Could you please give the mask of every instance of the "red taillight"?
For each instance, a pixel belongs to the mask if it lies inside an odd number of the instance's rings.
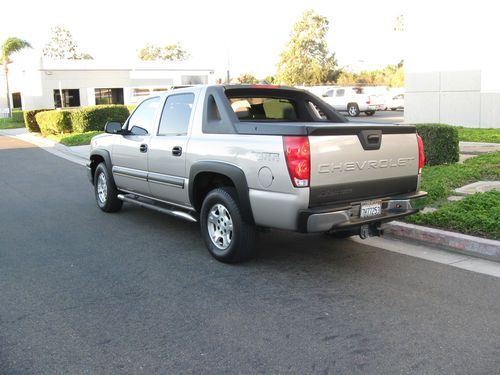
[[[416,135],[417,139],[418,146],[419,162],[418,166],[419,170],[419,173],[421,173],[423,166],[424,168],[425,162],[425,158],[423,142],[421,137],[418,134]]]
[[[254,84],[250,85],[251,87],[256,88],[278,88],[281,86],[276,85],[260,84]]]
[[[371,102],[371,97],[368,97],[368,101],[367,99],[366,104],[370,104]]]
[[[285,156],[290,177],[292,182],[295,187],[308,187],[310,178],[310,154],[309,141],[307,136],[283,136]]]

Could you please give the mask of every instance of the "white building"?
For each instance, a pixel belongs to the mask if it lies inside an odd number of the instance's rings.
[[[32,109],[85,106],[99,104],[132,104],[154,91],[164,91],[174,86],[178,86],[215,83],[214,69],[193,68],[184,63],[152,62],[142,62],[132,66],[123,64],[107,63],[91,60],[65,60],[55,61],[39,59],[9,65],[9,82],[12,108]],[[5,95],[5,77],[0,75],[0,108],[7,108],[7,101]]]
[[[407,11],[406,30],[407,36],[405,66],[405,123],[442,123],[469,127],[492,128],[500,128],[500,54],[495,42],[500,33],[500,24],[497,19],[498,6],[495,2],[480,0],[473,2],[439,2],[425,0],[414,3]]]

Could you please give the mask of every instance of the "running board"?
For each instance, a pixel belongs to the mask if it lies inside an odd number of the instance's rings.
[[[123,201],[135,204],[139,206],[147,208],[169,215],[177,217],[193,222],[198,222],[198,219],[188,213],[182,211],[174,210],[158,206],[158,205],[148,203],[141,201],[137,198],[136,198],[131,194],[123,195],[125,194],[118,194],[118,198]]]

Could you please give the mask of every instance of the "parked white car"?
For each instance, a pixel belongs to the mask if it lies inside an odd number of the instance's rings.
[[[370,95],[366,93],[363,87],[335,87],[327,90],[323,95],[323,100],[332,106],[338,111],[346,112],[352,117],[357,117],[362,111],[368,116],[372,116],[375,112],[375,111],[384,109],[384,104],[378,95]]]
[[[393,96],[386,104],[386,108],[391,110],[394,111],[398,109],[404,109],[404,94],[400,94]]]

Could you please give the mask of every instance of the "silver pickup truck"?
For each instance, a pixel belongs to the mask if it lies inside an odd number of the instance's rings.
[[[214,86],[183,88],[147,98],[139,104],[124,124],[109,121],[105,127],[105,133],[92,138],[88,175],[94,187],[97,204],[104,212],[117,212],[125,201],[194,222],[200,222],[202,236],[210,253],[220,261],[232,263],[247,259],[253,254],[256,228],[262,227],[310,233],[323,232],[338,237],[379,235],[381,223],[416,213],[409,200],[427,195],[419,190],[420,173],[424,163],[423,146],[414,126],[350,123],[321,99],[303,90],[277,86]]]

